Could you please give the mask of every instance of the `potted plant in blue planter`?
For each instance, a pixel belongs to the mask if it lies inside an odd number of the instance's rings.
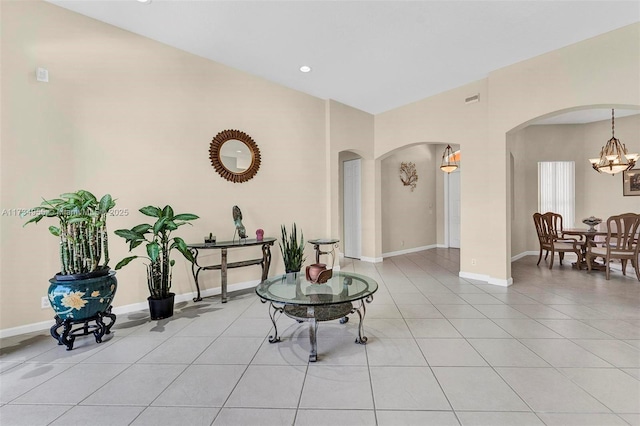
[[[129,229],[116,230],[115,234],[125,239],[129,246],[130,251],[145,243],[146,256],[132,256],[124,258],[117,264],[115,269],[119,270],[137,258],[147,259],[147,283],[150,294],[148,298],[151,320],[157,320],[171,317],[173,313],[175,294],[170,292],[172,277],[172,269],[176,260],[170,259],[171,251],[176,248],[188,261],[193,262],[194,258],[183,239],[179,237],[171,237],[171,233],[190,221],[200,218],[196,215],[188,213],[175,214],[171,206],[167,205],[163,208],[148,206],[138,209],[142,214],[156,219],[153,224],[144,223]]]
[[[99,201],[90,191],[80,190],[75,192],[61,194],[59,198],[44,200],[41,205],[25,211],[21,215],[31,217],[24,225],[40,222],[43,218],[55,218],[58,222],[58,226],[49,226],[49,232],[60,239],[59,252],[61,270],[49,280],[48,300],[56,313],[56,324],[51,329],[52,336],[71,350],[76,336],[93,333],[98,344],[103,336],[109,333],[116,317],[111,312],[111,304],[117,288],[115,272],[108,267],[109,259],[107,224],[107,218],[115,203],[110,194],[104,195]],[[103,323],[105,316],[111,320],[108,324]],[[64,326],[64,331],[61,335],[57,330]],[[83,324],[79,328],[73,329],[74,324]],[[95,321],[95,325],[88,324]]]

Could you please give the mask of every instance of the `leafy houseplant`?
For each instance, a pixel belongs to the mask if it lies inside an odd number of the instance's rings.
[[[191,213],[175,214],[171,206],[167,205],[163,208],[147,206],[138,210],[145,215],[156,219],[154,224],[141,224],[129,229],[116,230],[115,234],[125,239],[129,244],[129,251],[131,251],[145,242],[147,256],[131,256],[123,259],[115,266],[117,271],[135,259],[140,257],[148,260],[147,269],[147,281],[150,294],[149,300],[152,319],[160,319],[170,317],[173,313],[173,303],[174,294],[170,293],[172,273],[172,268],[175,264],[175,260],[170,259],[171,250],[176,249],[190,262],[194,262],[194,258],[183,239],[179,237],[171,237],[171,233],[190,221],[200,218]],[[170,312],[154,314],[153,301],[171,299]]]
[[[285,226],[281,224],[281,231],[282,237],[279,243],[280,249],[282,254],[286,272],[288,273],[300,271],[305,260],[304,253],[304,237],[302,231],[300,232],[301,236],[300,242],[298,243],[296,223],[294,223],[290,234],[288,234]]]
[[[108,193],[99,200],[87,190],[80,190],[74,193],[62,193],[59,198],[43,201],[39,206],[22,213],[22,216],[29,215],[34,216],[24,224],[37,223],[45,217],[53,217],[58,219],[60,226],[49,226],[49,232],[60,239],[60,252],[61,270],[57,276],[84,274],[98,271],[102,269],[108,269],[109,255],[106,222],[108,213],[116,204]],[[104,255],[103,265],[99,263]]]
[[[109,260],[108,239],[106,223],[110,210],[116,205],[110,194],[104,195],[99,201],[91,192],[84,190],[61,194],[59,198],[44,200],[41,205],[23,212],[22,216],[33,216],[24,224],[37,223],[44,218],[56,218],[60,226],[49,226],[50,233],[60,239],[59,246],[60,271],[49,281],[48,298],[52,307],[56,313],[56,324],[50,329],[52,336],[71,351],[76,336],[93,333],[98,344],[104,334],[109,334],[111,326],[115,323],[116,316],[111,313],[111,303],[115,295],[117,284],[114,271],[110,271],[108,264]],[[73,324],[84,323],[80,328],[73,329]],[[104,316],[111,320],[108,324],[104,324]],[[62,335],[56,330],[63,326],[64,330]],[[96,321],[96,325],[87,325],[92,321]]]

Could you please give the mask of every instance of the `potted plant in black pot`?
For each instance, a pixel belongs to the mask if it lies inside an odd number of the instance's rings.
[[[49,226],[49,232],[59,238],[59,257],[62,269],[49,280],[48,300],[56,313],[56,324],[51,329],[51,334],[61,344],[66,345],[68,350],[72,349],[75,336],[93,333],[98,344],[104,334],[108,334],[116,318],[111,312],[111,304],[117,288],[115,273],[108,266],[109,259],[107,225],[107,216],[116,203],[108,193],[99,200],[90,192],[83,189],[75,192],[62,194],[57,198],[43,201],[40,206],[24,211],[21,216],[32,216],[24,225],[31,223],[37,223],[44,218],[55,218],[58,222],[58,226]],[[103,320],[105,316],[111,319],[110,323],[106,326]],[[65,326],[62,336],[58,332],[58,328]],[[84,324],[74,330],[73,325],[80,323]],[[95,321],[95,325],[88,324]]]
[[[298,241],[297,230],[296,224],[294,223],[289,234],[285,226],[281,224],[281,240],[279,244],[283,259],[287,276],[287,282],[295,282],[298,274],[300,271],[305,260],[304,253],[304,237],[302,231],[300,233],[300,241]]]
[[[200,218],[191,213],[175,214],[171,206],[167,205],[163,208],[151,206],[144,207],[138,210],[145,215],[156,219],[155,223],[151,224],[144,223],[129,229],[116,230],[115,234],[125,239],[129,244],[129,252],[145,243],[147,256],[135,256],[126,257],[117,264],[115,269],[118,270],[128,264],[133,260],[140,257],[148,260],[147,269],[147,282],[150,294],[148,298],[151,320],[157,320],[172,317],[173,311],[175,294],[170,292],[172,277],[172,269],[176,260],[170,259],[171,251],[176,248],[189,262],[194,262],[194,258],[183,239],[179,237],[171,237],[171,233],[190,221]]]

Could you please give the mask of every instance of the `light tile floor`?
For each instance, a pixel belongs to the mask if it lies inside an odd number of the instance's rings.
[[[602,273],[571,270],[570,261],[551,269],[535,266],[536,257],[526,257],[512,264],[513,286],[505,288],[458,277],[459,251],[451,249],[436,249],[386,259],[378,265],[343,259],[341,269],[374,277],[381,287],[368,307],[364,324],[368,345],[356,345],[357,317],[343,325],[335,321],[320,324],[318,334],[318,363],[308,363],[308,327],[283,316],[277,322],[284,341],[271,345],[267,339],[272,332],[267,308],[252,291],[236,292],[225,305],[216,296],[197,303],[180,303],[172,319],[151,322],[145,311],[119,316],[111,337],[98,345],[89,337],[79,338],[73,351],[57,345],[46,332],[12,337],[0,341],[0,425],[25,425],[377,425],[640,425],[640,282],[615,270],[608,282]]]

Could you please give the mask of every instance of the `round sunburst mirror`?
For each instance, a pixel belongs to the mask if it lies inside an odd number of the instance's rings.
[[[259,148],[252,138],[245,133],[238,130],[223,130],[216,135],[211,142],[209,152],[212,165],[218,174],[227,180],[236,183],[240,183],[245,182],[251,179],[257,174],[261,160]]]

